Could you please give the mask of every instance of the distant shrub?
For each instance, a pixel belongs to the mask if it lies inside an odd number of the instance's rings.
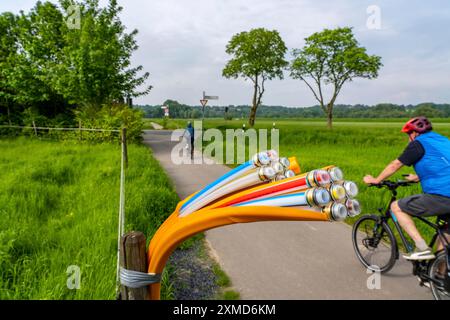
[[[75,120],[81,123],[82,128],[92,128],[112,130],[119,129],[123,127],[127,127],[127,137],[128,141],[138,142],[142,140],[141,133],[143,128],[143,124],[142,120],[143,114],[142,110],[132,109],[127,106],[119,104],[102,107],[99,111],[94,111],[89,108],[81,108],[75,112]],[[90,132],[86,134],[86,138],[90,140],[111,140],[117,137],[117,133],[111,132]]]
[[[23,135],[32,136],[36,134],[33,127],[42,128],[77,128],[81,125],[82,128],[92,129],[119,130],[125,126],[127,129],[127,140],[130,142],[138,142],[142,139],[141,135],[144,125],[142,121],[143,113],[140,109],[134,109],[122,104],[115,104],[102,107],[100,110],[86,107],[77,109],[72,115],[64,114],[60,114],[53,118],[48,118],[39,113],[37,109],[33,108],[27,108],[21,114],[17,122],[11,123],[14,125],[28,127],[26,128],[0,128],[0,135],[5,136],[14,136]],[[37,129],[37,135],[40,137],[48,137],[60,140],[68,140],[109,141],[118,141],[120,134],[118,131],[109,131],[97,132],[93,131],[63,130]],[[2,120],[5,125],[8,125],[3,116]]]

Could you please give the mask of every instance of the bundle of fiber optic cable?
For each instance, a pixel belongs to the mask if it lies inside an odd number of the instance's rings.
[[[329,166],[301,174],[300,168],[295,157],[286,158],[278,156],[277,152],[273,150],[256,153],[252,159],[237,167],[199,191],[184,202],[178,213],[178,217],[184,217],[198,211],[227,207],[258,206],[283,207],[292,207],[304,210],[319,211],[326,215],[329,221],[338,221],[358,215],[361,211],[359,202],[355,198],[358,193],[358,187],[353,181],[344,181],[344,175],[341,169],[335,166]]]
[[[360,212],[360,204],[355,198],[359,190],[353,181],[345,181],[342,170],[335,166],[330,166],[302,173],[295,157],[286,158],[278,156],[275,151],[269,150],[257,154],[249,161],[237,167],[196,193],[193,194],[179,203],[174,211],[157,230],[150,241],[147,257],[149,263],[148,274],[161,274],[170,255],[180,243],[195,234],[217,227],[237,223],[244,223],[266,221],[338,221],[350,216],[357,216]],[[159,299],[160,283],[150,284],[152,299]]]

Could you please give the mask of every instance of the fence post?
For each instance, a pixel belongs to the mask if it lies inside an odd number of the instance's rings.
[[[81,142],[82,138],[82,129],[81,131],[82,127],[82,123],[80,119],[79,122],[79,138]]]
[[[146,238],[142,232],[134,231],[127,233],[121,237],[120,256],[120,266],[126,269],[143,272],[147,273]],[[148,300],[150,299],[148,287],[137,288],[135,289],[121,286],[120,294],[121,300]]]
[[[128,158],[127,145],[126,132],[127,130],[125,126],[124,128],[122,128],[121,134],[122,152],[124,157],[125,163],[125,168],[128,168]]]
[[[37,131],[35,121],[33,120],[32,122],[35,134],[36,137],[37,135]]]

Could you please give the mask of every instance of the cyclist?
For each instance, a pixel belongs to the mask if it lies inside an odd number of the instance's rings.
[[[190,148],[190,152],[191,160],[193,159],[194,153],[194,144],[195,138],[194,129],[191,122],[189,121],[185,130],[184,135],[186,138],[188,142]]]
[[[405,165],[414,167],[416,175],[410,174],[405,178],[410,181],[420,182],[424,193],[404,198],[392,203],[391,209],[401,226],[415,242],[415,251],[409,254],[403,255],[406,260],[420,260],[433,259],[435,256],[417,229],[411,216],[426,216],[450,214],[450,139],[432,131],[432,125],[426,117],[417,117],[408,121],[401,130],[409,136],[409,144],[401,155],[393,161],[375,178],[367,174],[362,180],[367,184],[378,184],[392,175]],[[443,244],[439,240],[437,250],[443,249]]]

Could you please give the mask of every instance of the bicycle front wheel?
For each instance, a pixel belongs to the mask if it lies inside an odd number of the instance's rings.
[[[443,276],[448,272],[447,267],[446,258],[447,260],[447,255],[445,251],[441,251],[432,262],[429,268],[429,277],[433,280],[430,283],[431,290],[433,295],[436,300],[450,300],[450,293],[445,287]]]
[[[376,215],[364,215],[354,223],[352,234],[353,246],[357,256],[361,263],[368,269],[373,271],[388,272],[395,264],[397,252],[397,243],[392,231],[388,224],[380,219],[380,217]]]

